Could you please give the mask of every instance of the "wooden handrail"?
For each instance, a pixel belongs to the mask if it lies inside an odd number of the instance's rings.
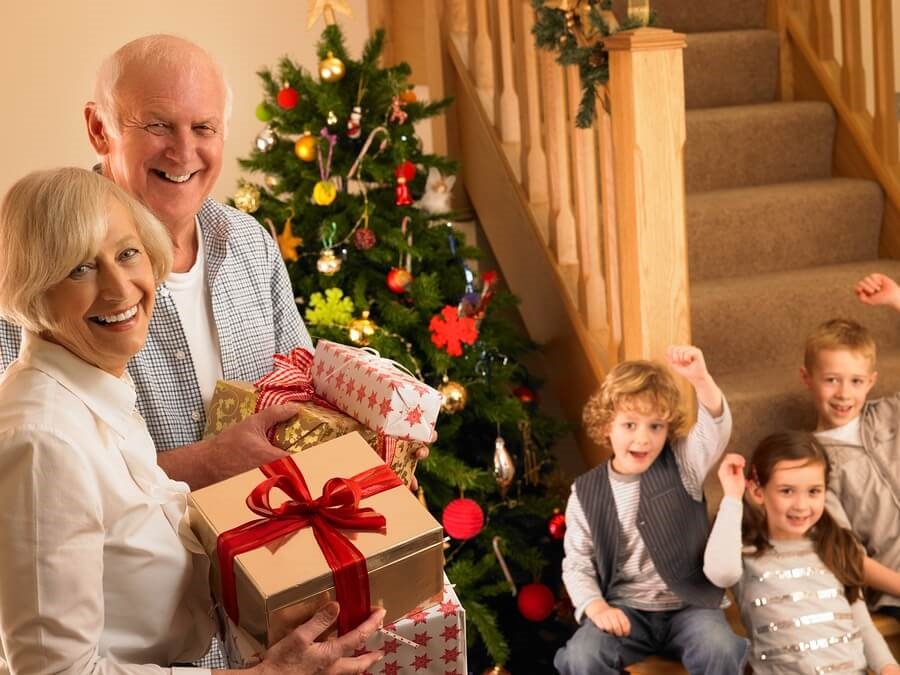
[[[837,128],[833,169],[835,174],[877,180],[884,190],[885,204],[881,235],[880,255],[900,259],[900,150],[894,78],[894,45],[891,0],[871,0],[871,35],[863,34],[859,0],[841,0],[838,18],[842,60],[840,67],[823,46],[829,26],[833,21],[828,2],[798,2],[794,0],[770,0],[770,17],[778,19],[769,23],[782,35],[782,67],[795,81],[793,89],[796,98],[825,100],[832,105],[837,115]],[[866,94],[866,78],[863,63],[872,63],[873,103],[870,110]]]

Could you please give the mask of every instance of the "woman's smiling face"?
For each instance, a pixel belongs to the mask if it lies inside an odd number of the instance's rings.
[[[155,298],[155,280],[151,263],[128,209],[114,199],[110,199],[107,208],[107,232],[96,254],[76,266],[65,279],[49,289],[46,295],[46,306],[54,327],[43,334],[45,338],[64,347],[83,360],[116,376],[123,374],[128,361],[144,346]]]

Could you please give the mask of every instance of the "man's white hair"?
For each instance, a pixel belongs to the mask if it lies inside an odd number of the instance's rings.
[[[94,101],[97,113],[105,129],[110,136],[117,138],[120,134],[117,95],[120,79],[129,66],[137,64],[168,68],[185,67],[185,50],[204,56],[213,67],[225,89],[225,98],[223,114],[224,134],[227,138],[228,124],[232,110],[233,92],[224,75],[224,71],[218,61],[204,49],[192,42],[177,36],[165,34],[155,34],[136,39],[124,45],[104,60],[97,73],[94,84]]]

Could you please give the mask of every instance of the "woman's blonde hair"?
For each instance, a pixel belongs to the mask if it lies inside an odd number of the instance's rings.
[[[114,199],[129,213],[150,261],[155,279],[159,283],[167,277],[172,265],[171,242],[166,228],[141,204],[110,180],[94,172],[78,168],[60,168],[30,173],[15,183],[7,193],[0,208],[0,313],[11,322],[37,333],[54,328],[46,302],[46,291],[65,279],[75,267],[96,254],[107,232],[110,201]]]
[[[588,401],[583,410],[583,421],[587,433],[593,441],[605,448],[610,448],[608,436],[610,424],[619,410],[636,410],[644,414],[655,414],[669,423],[669,438],[676,438],[685,435],[687,420],[681,405],[680,394],[673,376],[664,366],[650,361],[636,360],[621,362],[609,372],[598,391]]]

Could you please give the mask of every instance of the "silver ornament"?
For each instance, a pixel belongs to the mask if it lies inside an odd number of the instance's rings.
[[[505,441],[502,437],[498,436],[495,442],[495,451],[493,459],[493,474],[497,484],[500,489],[501,497],[505,498],[507,490],[512,483],[516,472],[514,461],[506,447]]]
[[[255,143],[257,149],[262,153],[266,153],[270,151],[275,144],[276,140],[275,136],[271,128],[267,126],[260,133],[256,138]]]

